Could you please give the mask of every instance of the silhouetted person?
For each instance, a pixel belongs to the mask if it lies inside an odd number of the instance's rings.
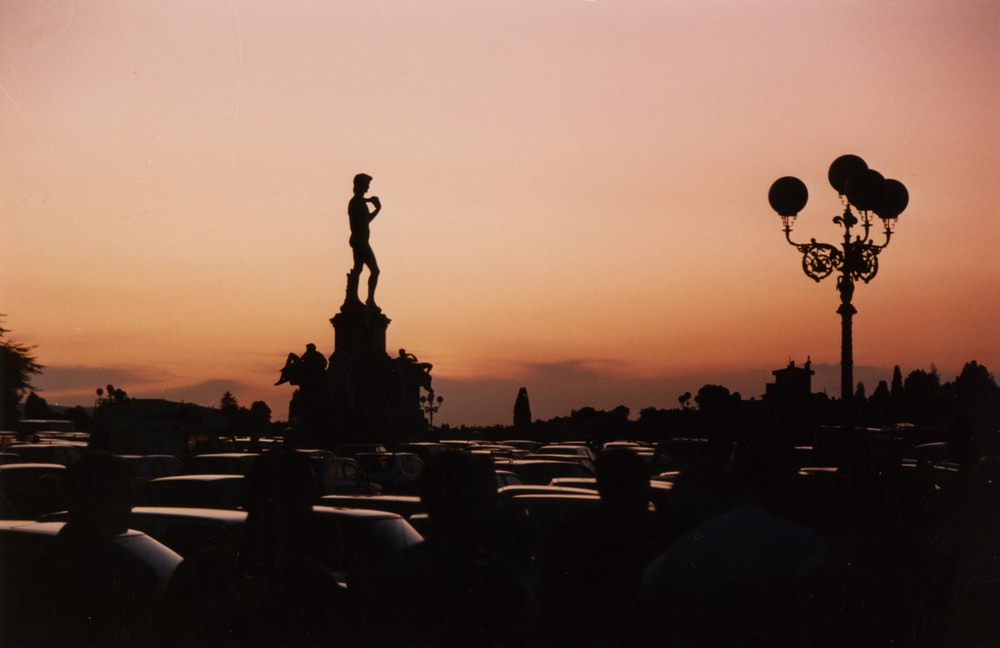
[[[537,639],[542,645],[587,646],[618,646],[625,638],[627,615],[639,589],[643,572],[658,550],[654,515],[650,509],[650,490],[648,469],[644,460],[635,452],[623,448],[604,451],[594,462],[600,503],[596,514],[560,530],[551,539],[543,554]]]
[[[810,641],[819,641],[840,606],[834,595],[834,578],[826,544],[819,534],[774,512],[785,508],[786,495],[779,494],[779,484],[787,484],[781,461],[768,461],[765,453],[758,454],[755,446],[736,462],[736,473],[748,489],[748,497],[726,471],[719,473],[727,485],[723,489],[707,488],[704,497],[705,506],[721,512],[680,537],[646,569],[635,611],[635,626],[639,643],[647,645],[682,646],[775,646],[808,645]],[[700,499],[691,488],[712,472],[708,464],[695,469],[706,473],[695,482],[687,484],[686,523],[697,523],[699,516],[689,507]]]
[[[367,266],[370,272],[366,305],[375,306],[374,298],[379,272],[375,256],[370,245],[370,223],[377,215],[381,208],[380,199],[375,196],[364,198],[369,189],[372,177],[366,174],[357,174],[354,179],[353,191],[354,195],[349,202],[348,211],[351,234],[349,242],[353,252],[354,264],[348,276],[348,297],[356,297],[360,275],[363,266]],[[366,204],[371,202],[375,209],[370,212]]]
[[[276,451],[263,454],[253,462],[246,476],[244,501],[248,516],[236,542],[227,542],[189,556],[181,563],[168,586],[163,633],[171,646],[265,645],[270,646],[330,645],[350,642],[351,638],[343,619],[343,597],[332,573],[310,556],[311,507],[315,492],[315,480],[306,455],[292,451]]]
[[[986,455],[977,462],[964,486],[953,529],[956,566],[954,581],[950,589],[954,596],[947,622],[945,644],[952,646],[1000,646],[1000,519],[996,516],[1000,506],[1000,455]]]
[[[54,541],[28,554],[19,566],[14,597],[16,608],[5,615],[6,645],[75,646],[126,646],[146,643],[149,609],[160,582],[155,570],[115,543],[115,537],[127,531],[133,493],[134,466],[126,460],[104,453],[87,453],[69,466],[64,475],[63,486],[67,497],[69,518]]]
[[[520,570],[504,549],[496,520],[496,482],[491,465],[468,453],[450,450],[438,454],[429,461],[420,478],[421,500],[428,514],[429,525],[425,542],[405,550],[388,562],[373,588],[373,598],[359,606],[368,615],[362,635],[373,644],[393,646],[523,646],[527,641],[528,607]]]

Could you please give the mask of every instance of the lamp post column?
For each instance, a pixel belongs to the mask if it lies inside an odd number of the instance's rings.
[[[853,282],[846,273],[839,278],[838,287],[841,297],[841,304],[837,311],[841,316],[842,331],[841,350],[841,400],[848,401],[853,395],[853,354],[852,331],[853,316],[857,311],[851,302],[854,287]]]

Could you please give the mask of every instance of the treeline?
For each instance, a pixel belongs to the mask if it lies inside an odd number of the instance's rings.
[[[607,411],[586,406],[565,416],[525,423],[515,412],[516,425],[479,427],[443,425],[436,433],[442,438],[498,439],[523,438],[541,441],[560,441],[577,440],[596,443],[617,439],[628,439],[655,442],[667,438],[726,436],[765,430],[789,435],[799,442],[808,443],[816,427],[847,425],[858,427],[880,428],[896,424],[909,424],[918,429],[943,435],[949,426],[978,426],[996,432],[1000,427],[1000,388],[987,368],[976,361],[969,361],[954,380],[943,382],[936,368],[912,370],[905,378],[899,366],[895,366],[892,381],[880,381],[869,395],[865,385],[860,382],[853,398],[847,402],[818,393],[801,398],[749,400],[721,385],[706,384],[693,396],[688,392],[677,397],[680,407],[671,409],[648,407],[641,410],[637,419],[630,418],[630,409],[623,405]],[[519,393],[516,411],[523,412],[527,395]]]

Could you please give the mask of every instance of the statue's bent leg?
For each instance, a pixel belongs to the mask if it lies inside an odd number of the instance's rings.
[[[374,297],[379,273],[379,268],[376,266],[371,269],[368,281],[368,297],[366,303],[373,306],[375,303]]]

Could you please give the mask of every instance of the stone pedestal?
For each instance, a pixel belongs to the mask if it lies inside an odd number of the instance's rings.
[[[428,430],[419,401],[421,387],[430,390],[430,364],[416,362],[415,357],[410,355],[393,358],[386,351],[386,331],[390,320],[378,306],[363,304],[353,295],[349,285],[348,295],[338,314],[330,320],[335,332],[335,348],[324,374],[312,384],[289,380],[300,388],[292,396],[289,417],[298,421],[300,443],[314,447],[334,448],[344,442],[380,442],[390,445],[403,440],[423,438]]]

